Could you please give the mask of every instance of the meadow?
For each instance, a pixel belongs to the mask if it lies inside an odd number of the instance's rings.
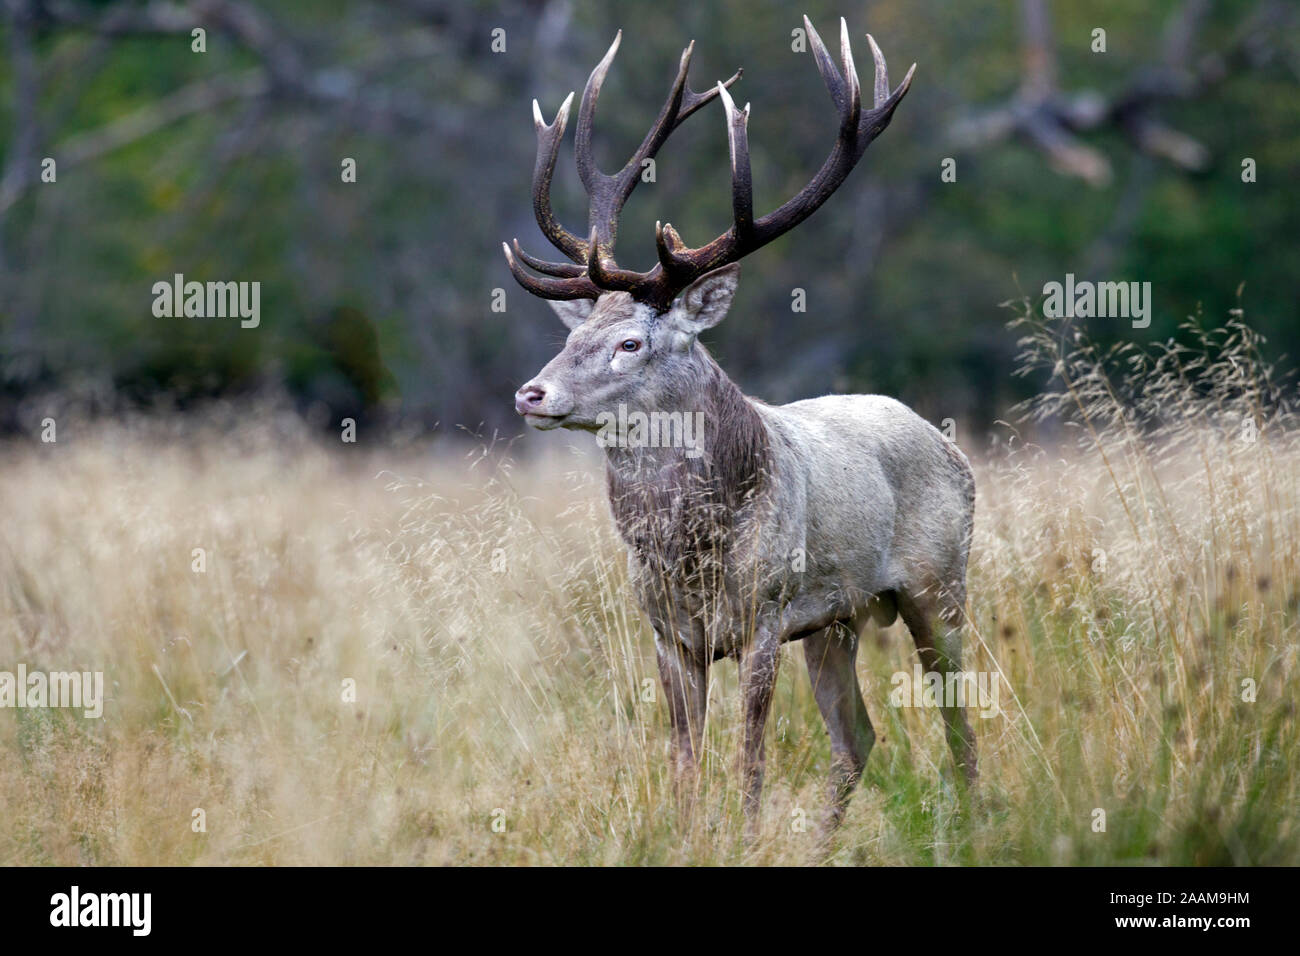
[[[714,666],[700,800],[689,821],[676,813],[667,759],[668,725],[649,632],[627,589],[624,553],[608,517],[600,459],[582,436],[528,436],[516,442],[323,438],[276,403],[215,406],[201,415],[59,420],[56,442],[10,441],[0,453],[0,668],[103,671],[107,697],[102,720],[64,709],[0,709],[0,864],[364,864],[1300,864],[1297,612],[1300,607],[1300,430],[1254,334],[1236,318],[1212,331],[1192,329],[1190,347],[1104,353],[1027,315],[1020,320],[1025,369],[1056,372],[1040,398],[985,435],[955,435],[976,466],[978,494],[965,638],[966,668],[999,676],[1001,714],[973,719],[982,779],[967,798],[955,790],[937,711],[890,706],[891,674],[912,671],[916,653],[902,625],[867,630],[857,665],[878,741],[844,824],[828,848],[814,838],[830,751],[798,647],[786,647],[771,717],[761,836],[744,840],[736,766],[739,725],[735,664]]]

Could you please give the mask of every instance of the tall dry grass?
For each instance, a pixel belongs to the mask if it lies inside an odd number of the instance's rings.
[[[668,734],[649,633],[630,596],[594,455],[554,453],[520,465],[493,448],[464,458],[366,445],[329,447],[272,409],[241,409],[204,420],[61,424],[56,445],[9,445],[0,463],[0,669],[103,670],[110,698],[100,721],[62,710],[0,710],[0,864],[804,863],[823,859],[812,834],[830,751],[797,648],[787,648],[772,714],[762,837],[744,843],[735,770],[738,725],[735,665],[714,666],[701,801],[689,826],[675,815],[665,756]],[[962,803],[949,784],[949,760],[937,712],[888,706],[891,673],[911,670],[915,652],[901,625],[867,635],[858,667],[879,742],[828,859],[843,863],[1300,863],[1296,719],[1300,535],[1300,453],[1294,419],[1245,325],[1203,333],[1195,349],[1104,353],[1024,314],[1025,365],[1056,371],[1049,389],[1026,412],[1061,423],[1050,445],[1028,443],[1011,427],[989,448],[973,447],[979,491],[966,642],[966,668],[1000,673],[1002,716],[974,722],[983,774],[975,799]],[[193,571],[193,548],[206,550],[206,572]]]

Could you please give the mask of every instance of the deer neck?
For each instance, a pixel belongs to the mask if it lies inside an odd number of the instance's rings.
[[[770,437],[755,404],[732,382],[702,346],[696,345],[695,366],[689,385],[658,411],[658,422],[647,412],[641,435],[625,433],[620,441],[605,441],[608,492],[614,517],[624,538],[639,551],[651,550],[672,561],[711,545],[734,524],[736,512],[764,488],[766,475],[770,472]]]

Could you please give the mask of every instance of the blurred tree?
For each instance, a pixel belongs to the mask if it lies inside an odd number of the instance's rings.
[[[630,155],[660,104],[682,46],[697,39],[692,81],[697,90],[745,65],[736,98],[750,103],[756,211],[766,212],[798,189],[823,160],[835,119],[810,57],[792,48],[800,12],[780,5],[522,0],[468,4],[451,0],[282,0],[256,5],[238,0],[0,0],[0,424],[30,432],[45,390],[81,391],[95,402],[195,399],[239,390],[285,387],[305,406],[383,417],[514,429],[512,389],[549,357],[563,329],[509,278],[498,244],[512,236],[541,249],[528,198],[534,146],[528,104],[536,96],[549,119],[622,27],[625,40],[603,96],[596,151],[606,169]],[[1300,347],[1300,298],[1294,264],[1300,196],[1291,186],[1300,171],[1300,49],[1294,5],[1280,0],[1121,2],[879,0],[849,19],[855,39],[870,28],[898,70],[918,60],[917,80],[893,124],[833,200],[804,226],[748,259],[736,313],[711,336],[723,362],[750,391],[778,402],[836,389],[895,393],[931,416],[986,425],[1035,384],[1010,378],[1016,348],[997,303],[1067,274],[1152,282],[1156,314],[1149,330],[1102,322],[1094,337],[1168,337],[1199,303],[1210,317],[1224,315],[1243,281],[1250,318],[1284,352]],[[731,217],[722,111],[710,106],[677,133],[626,210],[619,255],[632,268],[653,262],[653,221],[670,219],[689,243],[718,234]],[[260,281],[263,320],[255,330],[224,319],[157,319],[150,312],[152,283],[181,272],[189,279]],[[555,180],[557,215],[573,229],[585,222],[585,202],[565,146]],[[807,12],[833,35],[840,7],[817,0]],[[206,53],[192,52],[192,30],[206,29]],[[790,311],[796,288],[806,290],[807,313]],[[57,162],[57,181],[42,181],[45,157]],[[1255,162],[1257,182],[1242,182],[1243,160]]]

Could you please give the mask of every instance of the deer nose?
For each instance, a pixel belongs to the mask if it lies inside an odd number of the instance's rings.
[[[521,388],[516,392],[515,407],[518,414],[523,415],[535,410],[540,406],[545,397],[545,390],[536,385],[529,384]]]

